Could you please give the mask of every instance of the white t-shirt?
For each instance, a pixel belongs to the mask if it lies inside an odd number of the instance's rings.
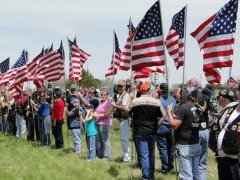
[[[121,98],[121,95],[118,95],[117,99],[118,98],[117,104],[120,105],[126,106],[129,102],[130,95],[129,97],[129,95],[126,91],[125,93]]]

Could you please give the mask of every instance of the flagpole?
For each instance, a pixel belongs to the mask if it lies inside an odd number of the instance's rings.
[[[69,49],[69,64],[70,66],[71,56],[72,58],[71,53],[71,47],[69,42],[68,35],[67,38]],[[67,139],[68,153],[69,151],[69,136],[68,127],[66,128],[67,130]],[[75,82],[75,77],[73,72],[74,84]],[[69,66],[69,68],[70,68],[70,67]]]
[[[166,75],[167,85],[169,90],[169,75],[167,63],[166,55],[165,44],[164,40],[163,41],[164,45],[163,46],[164,55],[165,63],[166,71]],[[161,5],[161,0],[157,0],[159,1],[160,17],[161,23],[162,32],[163,40],[164,38],[164,33],[162,20]],[[168,96],[170,96],[170,91],[168,90]]]
[[[187,40],[186,36],[187,22],[187,3],[185,6],[185,13],[184,22],[185,20],[184,25],[184,52],[183,67],[183,75],[182,90],[182,97],[183,95],[184,92],[183,92],[185,81],[185,73],[186,59],[186,43],[187,45],[186,41],[187,43],[186,38]]]
[[[229,80],[231,78],[232,70],[232,65],[229,70]]]
[[[131,48],[130,65],[131,73],[130,82],[132,86],[133,88],[134,81],[134,76],[131,64],[132,58],[132,43],[133,37],[131,40],[131,37],[133,33],[133,30],[131,18],[130,16],[129,25],[130,25],[129,30],[129,35],[131,43],[130,45],[131,45],[130,49]],[[132,144],[131,159],[131,167],[132,165],[131,172],[131,180],[133,179],[133,157],[135,160],[134,151],[134,143],[132,140]],[[131,89],[134,89],[134,92],[132,94],[134,99],[136,97],[135,92],[136,91],[135,88],[137,87]],[[132,138],[134,141],[133,132],[133,123],[131,123],[132,125],[131,132],[132,130]]]
[[[114,86],[115,73],[114,74],[115,66],[115,31],[113,28],[113,52],[112,57],[113,67],[112,68],[113,72],[112,70],[113,76],[113,80],[112,78],[113,84]]]
[[[29,106],[30,108],[30,102],[31,94],[26,95],[29,97],[27,97],[28,103],[28,113],[27,120],[28,122],[27,127],[28,125],[27,134],[27,141],[29,137],[29,141],[30,139],[30,111],[29,113],[30,109]],[[29,60],[28,57],[27,50],[26,52],[24,48],[24,55],[26,60],[26,64],[27,64]],[[30,94],[30,91],[32,93],[30,90],[30,83],[28,80],[27,85],[27,90]]]
[[[228,79],[230,79],[232,75],[232,65],[229,69],[229,75]],[[232,35],[232,40],[234,37],[233,36],[233,32]],[[233,48],[233,43],[232,45],[232,50]],[[234,57],[232,56],[234,55],[230,56],[230,57]],[[230,59],[231,61],[231,58]],[[233,61],[232,62],[233,64]]]
[[[130,63],[131,74],[130,81],[133,86],[134,83],[134,76],[131,64],[131,60]],[[130,29],[129,34],[130,36],[129,37],[133,34],[133,30],[131,18],[130,16],[129,25],[129,31]],[[131,42],[131,58],[130,58],[132,61],[132,39]],[[135,93],[134,91],[134,95],[135,97]]]
[[[74,82],[76,91],[78,88],[77,89],[78,83],[77,81],[79,81],[79,78],[76,82],[75,79],[76,81],[75,77],[74,75]],[[83,72],[83,66],[81,69],[81,75]],[[77,41],[75,36],[75,42],[77,46]],[[80,60],[81,62],[81,59]],[[74,73],[73,72],[73,74],[74,74]]]
[[[231,78],[232,72],[232,65],[229,70],[229,80]],[[232,46],[232,50],[234,48],[234,46],[233,48],[234,44],[230,45]],[[232,34],[232,40],[234,37],[233,32]],[[233,57],[233,55],[229,56],[232,57]],[[232,63],[233,65],[233,60]],[[231,58],[230,59],[231,61]]]

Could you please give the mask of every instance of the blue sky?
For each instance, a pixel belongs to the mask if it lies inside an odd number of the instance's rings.
[[[88,69],[97,78],[103,79],[106,71],[110,65],[112,50],[113,29],[115,29],[120,43],[120,47],[124,46],[128,32],[127,26],[130,15],[135,26],[136,26],[155,0],[55,0],[43,0],[39,1],[33,0],[0,0],[0,62],[10,56],[12,65],[19,56],[23,48],[29,51],[30,59],[39,53],[42,47],[49,47],[53,41],[54,48],[58,48],[60,41],[63,40],[66,53],[66,69],[68,72],[68,49],[66,37],[73,39],[76,35],[79,47],[93,55],[88,63]],[[203,85],[206,81],[202,69],[202,58],[197,43],[189,34],[197,28],[202,22],[215,13],[228,1],[226,0],[161,0],[164,36],[166,36],[171,23],[172,16],[178,11],[187,3],[188,5],[187,37],[186,72],[186,78],[195,77],[199,79],[202,73]],[[239,34],[239,18],[238,18],[234,59],[232,74],[238,77],[240,69],[239,56],[239,47],[240,41]],[[176,72],[172,59],[167,55],[168,64],[170,71],[170,83],[182,83],[182,67]],[[129,78],[131,72],[126,72],[120,71],[115,79]],[[227,81],[229,68],[223,69],[222,77],[223,81]]]

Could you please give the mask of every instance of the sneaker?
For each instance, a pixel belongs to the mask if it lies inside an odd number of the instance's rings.
[[[131,158],[128,158],[124,157],[123,160],[123,162],[130,162],[131,160]]]
[[[130,154],[125,154],[123,157],[123,162],[130,162],[131,161],[131,157]]]

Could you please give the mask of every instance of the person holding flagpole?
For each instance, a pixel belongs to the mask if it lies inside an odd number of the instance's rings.
[[[117,84],[119,95],[118,93],[117,101],[112,103],[113,110],[114,108],[116,113],[117,111],[115,118],[117,118],[120,122],[121,143],[122,148],[123,162],[130,162],[131,159],[129,141],[129,135],[130,127],[129,116],[127,112],[127,108],[130,102],[130,97],[128,93],[126,92],[125,88],[126,84],[125,81],[120,80]]]
[[[197,96],[198,92],[196,88],[192,88],[188,90],[186,95],[187,99],[187,102],[179,107],[176,113],[177,114],[173,114],[173,108],[172,104],[168,105],[168,109],[167,113],[169,118],[170,125],[175,132],[175,136],[176,148],[178,153],[179,161],[179,180],[199,180],[199,172],[198,167],[201,151],[201,146],[199,143],[199,138],[200,116],[203,108],[198,105]]]

